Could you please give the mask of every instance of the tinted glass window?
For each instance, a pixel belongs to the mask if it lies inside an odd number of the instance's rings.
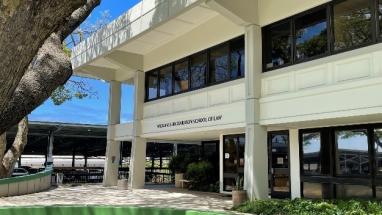
[[[322,184],[316,183],[312,183],[304,182],[303,185],[303,196],[304,198],[313,199],[321,199],[323,197],[322,192]]]
[[[156,71],[154,72],[149,72],[145,75],[147,75],[147,82],[146,87],[147,85],[147,94],[146,98],[149,100],[157,98],[158,86],[158,72]]]
[[[172,66],[166,66],[168,67],[163,67],[163,68],[159,70],[159,78],[160,82],[159,87],[159,92],[161,97],[163,96],[167,96],[172,94]]]
[[[243,167],[244,169],[244,160],[245,144],[245,136],[241,136],[238,138],[238,142],[239,146],[238,145],[239,151],[239,167]]]
[[[336,131],[335,133],[336,147],[337,145],[336,155],[336,173],[340,175],[363,175],[369,173],[369,163],[368,144],[367,129],[360,129],[358,130],[352,130]]]
[[[372,38],[371,31],[371,23],[372,15],[371,10],[370,1],[366,0],[348,0],[344,1],[338,1],[334,6],[334,50],[340,50],[356,46],[363,44],[367,42],[371,42]]]
[[[372,198],[373,194],[372,193],[372,188],[367,186],[359,185],[349,185],[339,184],[341,185],[336,185],[336,191],[337,198],[346,198],[367,199]]]
[[[191,79],[191,88],[199,88],[205,86],[206,82],[207,62],[207,54],[205,53],[201,54],[198,54],[190,57],[190,61]]]
[[[314,12],[300,17],[295,20],[296,38],[295,36],[296,52],[296,59],[301,60],[326,53],[328,49],[327,36],[327,17],[326,8],[322,9]]]
[[[243,77],[245,72],[245,57],[244,42],[244,38],[241,38],[236,40],[231,43],[231,78],[234,78]]]
[[[274,25],[266,28],[264,36],[264,41],[265,39],[263,50],[264,48],[265,64],[266,69],[269,69],[286,64],[291,62],[291,41],[292,36],[291,31],[291,23],[292,22],[289,21]]]
[[[184,62],[177,63],[175,64],[174,69],[174,93],[177,93],[188,90],[189,88],[189,77],[188,62],[186,61],[182,61]]]
[[[212,83],[224,81],[230,79],[230,73],[228,67],[228,62],[229,46],[230,45],[226,44],[212,49],[210,53],[210,82]]]
[[[235,173],[237,172],[238,151],[237,149],[238,143],[238,138],[234,136],[230,137],[226,137],[224,140],[224,172],[228,172]]]
[[[303,160],[303,166],[304,174],[320,174],[321,172],[321,134],[318,132],[314,133],[305,133],[302,135]]]
[[[374,142],[375,152],[376,168],[376,172],[378,175],[382,175],[382,129],[375,129],[374,134]]]

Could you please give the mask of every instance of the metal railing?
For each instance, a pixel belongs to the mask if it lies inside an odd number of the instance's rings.
[[[66,168],[64,169],[55,169],[55,173],[59,173],[63,174],[63,184],[78,183],[102,183],[104,171],[103,168]],[[145,174],[145,179],[146,183],[161,184],[170,184],[174,182],[174,177],[170,170],[166,168],[147,168]],[[128,179],[129,175],[129,168],[119,168],[118,179],[124,179],[122,178]]]

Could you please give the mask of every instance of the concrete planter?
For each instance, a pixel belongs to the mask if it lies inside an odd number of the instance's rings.
[[[127,190],[128,188],[128,179],[119,179],[117,185],[118,189],[123,190]]]
[[[175,173],[175,187],[178,188],[182,188],[182,184],[181,180],[185,179],[184,178],[184,173]]]
[[[242,204],[247,201],[247,194],[245,190],[233,190],[232,193],[232,197],[233,207],[238,206]]]

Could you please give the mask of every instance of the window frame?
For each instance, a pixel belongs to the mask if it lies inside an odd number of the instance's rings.
[[[290,22],[290,29],[291,35],[290,35],[292,39],[291,46],[291,51],[290,62],[286,63],[282,65],[277,66],[267,69],[266,66],[266,58],[264,57],[262,57],[263,68],[263,72],[268,71],[270,71],[286,67],[293,65],[294,47],[293,43],[294,38],[293,33],[293,25],[291,17],[276,22],[270,25],[266,26],[262,28],[262,38],[264,38],[268,37],[266,35],[268,32],[269,28],[273,28],[276,26],[277,26]],[[265,39],[263,39],[262,42],[262,55],[265,56],[266,56],[266,43]]]
[[[303,185],[305,182],[314,183],[325,184],[329,187],[325,194],[325,198],[336,198],[336,185],[361,185],[370,187],[372,190],[374,200],[376,197],[376,188],[382,186],[382,175],[376,175],[376,164],[374,142],[374,129],[382,129],[382,123],[375,123],[373,124],[351,125],[346,126],[328,127],[309,129],[303,129],[299,130],[300,165],[301,186],[301,196],[303,197],[304,190]],[[336,155],[337,145],[335,138],[335,131],[353,130],[357,129],[363,129],[367,130],[368,146],[369,166],[370,170],[368,175],[360,174],[361,175],[356,174],[348,175],[336,174],[336,165],[337,159]],[[327,143],[320,143],[330,148],[326,151],[330,151],[330,175],[314,175],[304,174],[303,169],[302,137],[303,133],[309,133],[316,132],[320,130],[322,136],[321,139]]]
[[[190,68],[190,58],[186,57],[181,59],[180,59],[174,62],[172,66],[174,68],[172,69],[173,73],[172,75],[173,81],[173,86],[172,95],[175,95],[183,93],[189,91],[191,87],[190,83],[191,79],[190,77],[191,73]],[[186,62],[187,62],[188,81],[188,89],[186,90],[180,90],[179,92],[175,92],[175,66],[178,64],[183,63]]]
[[[173,95],[174,91],[174,65],[170,63],[165,65],[164,65],[154,70],[158,71],[158,97],[155,99],[159,99],[168,97],[172,95]],[[160,78],[160,71],[165,68],[167,67],[171,68],[171,82],[172,88],[170,94],[164,95],[165,96],[160,96],[160,81],[161,83]],[[150,101],[152,101],[151,99]]]
[[[208,72],[209,76],[208,83],[212,85],[226,82],[226,81],[231,79],[231,70],[230,72],[231,64],[231,41],[226,42],[228,43],[223,43],[210,48],[209,51],[208,56]],[[227,56],[227,69],[226,73],[228,74],[228,79],[219,81],[214,81],[210,80],[212,79],[211,60],[211,53],[212,51],[221,49],[225,48],[226,45],[228,49]],[[215,78],[216,76],[216,66],[215,68]]]
[[[323,136],[322,131],[321,129],[305,129],[307,130],[303,130],[303,132],[299,132],[299,142],[300,164],[300,175],[303,176],[325,176],[328,174],[322,174],[322,166],[319,174],[309,173],[305,172],[304,167],[304,153],[302,141],[303,141],[303,135],[307,133],[319,133],[320,135],[320,148],[319,157],[321,158],[322,155]],[[321,159],[320,160],[320,165],[322,165],[321,163]]]
[[[376,25],[375,27],[376,22],[375,17],[375,13],[376,9],[374,5],[379,0],[368,0],[371,7],[370,9],[371,11],[372,16],[370,21],[371,23],[371,35],[372,37],[370,42],[366,42],[358,45],[353,46],[338,50],[335,50],[334,47],[335,38],[334,33],[335,33],[334,28],[334,5],[349,0],[335,0],[327,4],[331,9],[331,23],[332,23],[330,31],[331,31],[331,54],[329,55],[335,55],[341,53],[346,52],[365,47],[372,45],[377,43],[376,38],[376,29],[375,31]]]
[[[330,7],[326,5],[321,5],[296,15],[291,19],[293,19],[292,24],[292,32],[293,42],[292,40],[293,49],[292,54],[293,52],[293,60],[294,64],[302,63],[305,62],[310,61],[328,56],[330,55],[330,51],[331,47],[330,42],[330,29],[331,25],[330,21],[331,17],[330,13],[331,13]],[[327,49],[325,53],[302,59],[297,59],[297,54],[296,56],[297,51],[297,47],[296,40],[297,37],[296,32],[296,20],[302,17],[316,12],[321,10],[323,9],[327,10],[326,11],[326,26],[327,30],[326,35],[327,40],[326,43]]]
[[[369,2],[371,11],[371,41],[354,46],[338,50],[334,50],[334,5],[347,0],[333,0],[323,4],[292,16],[286,18],[262,27],[262,34],[263,42],[262,40],[263,49],[262,51],[263,55],[262,59],[263,67],[263,73],[284,68],[290,66],[311,61],[330,56],[346,52],[376,44],[382,43],[382,29],[379,25],[378,14],[378,10],[379,0],[366,0]],[[327,14],[327,35],[328,50],[326,54],[322,54],[301,60],[297,60],[295,55],[296,49],[296,31],[295,20],[300,17],[314,12],[322,8],[326,8]],[[290,63],[275,67],[266,69],[266,62],[265,58],[266,54],[265,44],[266,32],[268,29],[288,21],[289,19],[291,23],[292,33],[292,58]]]
[[[155,100],[159,98],[159,71],[157,70],[152,70],[146,73],[145,74],[145,101],[147,100],[152,101],[150,100]],[[149,90],[150,88],[148,86],[150,74],[155,73],[153,72],[157,72],[156,78],[157,78],[156,96],[156,97],[152,99],[147,98],[149,97]]]
[[[244,56],[245,54],[245,40],[244,35],[240,35],[222,43],[213,46],[190,55],[174,61],[153,69],[145,72],[145,94],[144,103],[149,102],[181,94],[201,89],[220,84],[240,79],[244,78],[246,73],[244,68],[243,76],[239,76],[235,78],[232,78],[230,68],[231,64],[230,59],[231,61],[231,47],[232,41],[240,40],[244,40]],[[213,49],[224,45],[228,45],[229,52],[228,53],[228,71],[229,77],[227,80],[216,82],[210,82],[210,51]],[[191,81],[191,75],[192,77],[191,68],[191,58],[196,55],[200,55],[201,54],[206,54],[207,61],[205,78],[205,82],[203,86],[195,88],[192,88]],[[181,62],[185,62],[183,61],[188,61],[189,79],[188,77],[189,86],[188,90],[183,91],[175,93],[174,91],[175,87],[174,73],[175,71],[175,64]],[[160,96],[160,82],[159,78],[160,76],[159,71],[163,68],[168,66],[172,66],[172,90],[171,94],[164,96]],[[153,71],[158,71],[157,79],[158,77],[157,96],[155,99],[148,99],[148,77],[150,73],[155,72]],[[244,60],[245,63],[245,57]]]

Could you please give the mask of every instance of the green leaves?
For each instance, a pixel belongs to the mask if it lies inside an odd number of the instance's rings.
[[[294,200],[257,200],[246,203],[240,206],[232,209],[244,213],[249,213],[265,215],[366,215],[371,214],[382,215],[382,203],[377,201],[355,200],[316,200],[296,199]]]
[[[55,105],[60,105],[67,101],[69,101],[73,99],[73,98],[80,99],[96,97],[97,93],[83,80],[75,80],[71,79],[64,85],[60,86],[52,93],[51,98],[51,99]]]

